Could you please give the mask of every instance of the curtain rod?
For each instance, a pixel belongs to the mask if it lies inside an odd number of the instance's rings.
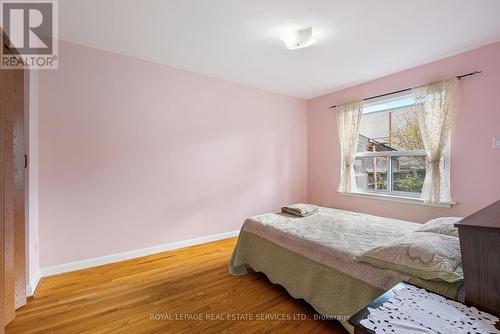
[[[366,98],[365,98],[361,101],[365,101],[369,100],[386,96],[404,92],[409,91],[413,88],[406,88],[408,89],[404,89],[392,92],[382,94]],[[474,71],[466,74],[455,76],[460,80],[465,77],[471,76],[482,73],[482,71]],[[330,106],[329,109],[335,108],[338,105],[332,105],[334,106]]]

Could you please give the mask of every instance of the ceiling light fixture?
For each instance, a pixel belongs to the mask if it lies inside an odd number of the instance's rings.
[[[279,37],[284,42],[287,49],[292,50],[303,48],[307,47],[315,43],[316,41],[313,35],[312,27],[307,27],[307,28],[291,31],[288,32]]]

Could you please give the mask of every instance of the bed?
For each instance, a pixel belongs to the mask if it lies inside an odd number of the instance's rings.
[[[350,316],[402,280],[407,281],[450,298],[457,298],[461,282],[452,283],[424,280],[400,272],[378,268],[370,264],[357,262],[353,257],[372,247],[376,247],[402,235],[416,230],[421,224],[330,208],[319,208],[318,213],[303,218],[281,213],[272,213],[255,216],[246,220],[241,230],[238,241],[229,264],[229,271],[233,276],[246,275],[248,265],[255,271],[264,273],[271,282],[282,285],[294,298],[302,298],[315,308],[315,310],[326,318],[339,320],[351,333],[353,328],[346,322]]]

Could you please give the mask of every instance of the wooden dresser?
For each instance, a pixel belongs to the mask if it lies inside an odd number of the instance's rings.
[[[464,275],[465,303],[469,305],[475,306],[498,316],[500,316],[500,200],[463,219],[455,225],[459,232],[461,252]]]

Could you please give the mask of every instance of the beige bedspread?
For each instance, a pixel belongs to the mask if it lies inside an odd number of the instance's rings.
[[[246,220],[243,226],[229,265],[229,272],[234,276],[247,274],[246,264],[256,271],[265,273],[272,282],[282,285],[295,298],[303,298],[321,314],[339,320],[352,333],[352,327],[346,322],[350,316],[402,280],[407,280],[414,284],[450,298],[456,298],[461,284],[422,280],[403,273],[377,268],[369,264],[356,262],[352,257],[372,247],[378,246],[392,239],[417,229],[420,225],[415,223],[329,208],[319,208],[319,213],[302,218],[280,213],[273,213],[256,216]]]
[[[348,211],[321,207],[318,213],[310,216],[301,218],[280,213],[272,213],[260,215],[247,219],[242,227],[242,231],[248,231],[281,246],[364,282],[378,289],[387,290],[401,280],[408,280],[412,277],[407,274],[375,267],[369,264],[356,262],[353,257],[372,247],[379,246],[393,239],[417,229],[420,224]]]

